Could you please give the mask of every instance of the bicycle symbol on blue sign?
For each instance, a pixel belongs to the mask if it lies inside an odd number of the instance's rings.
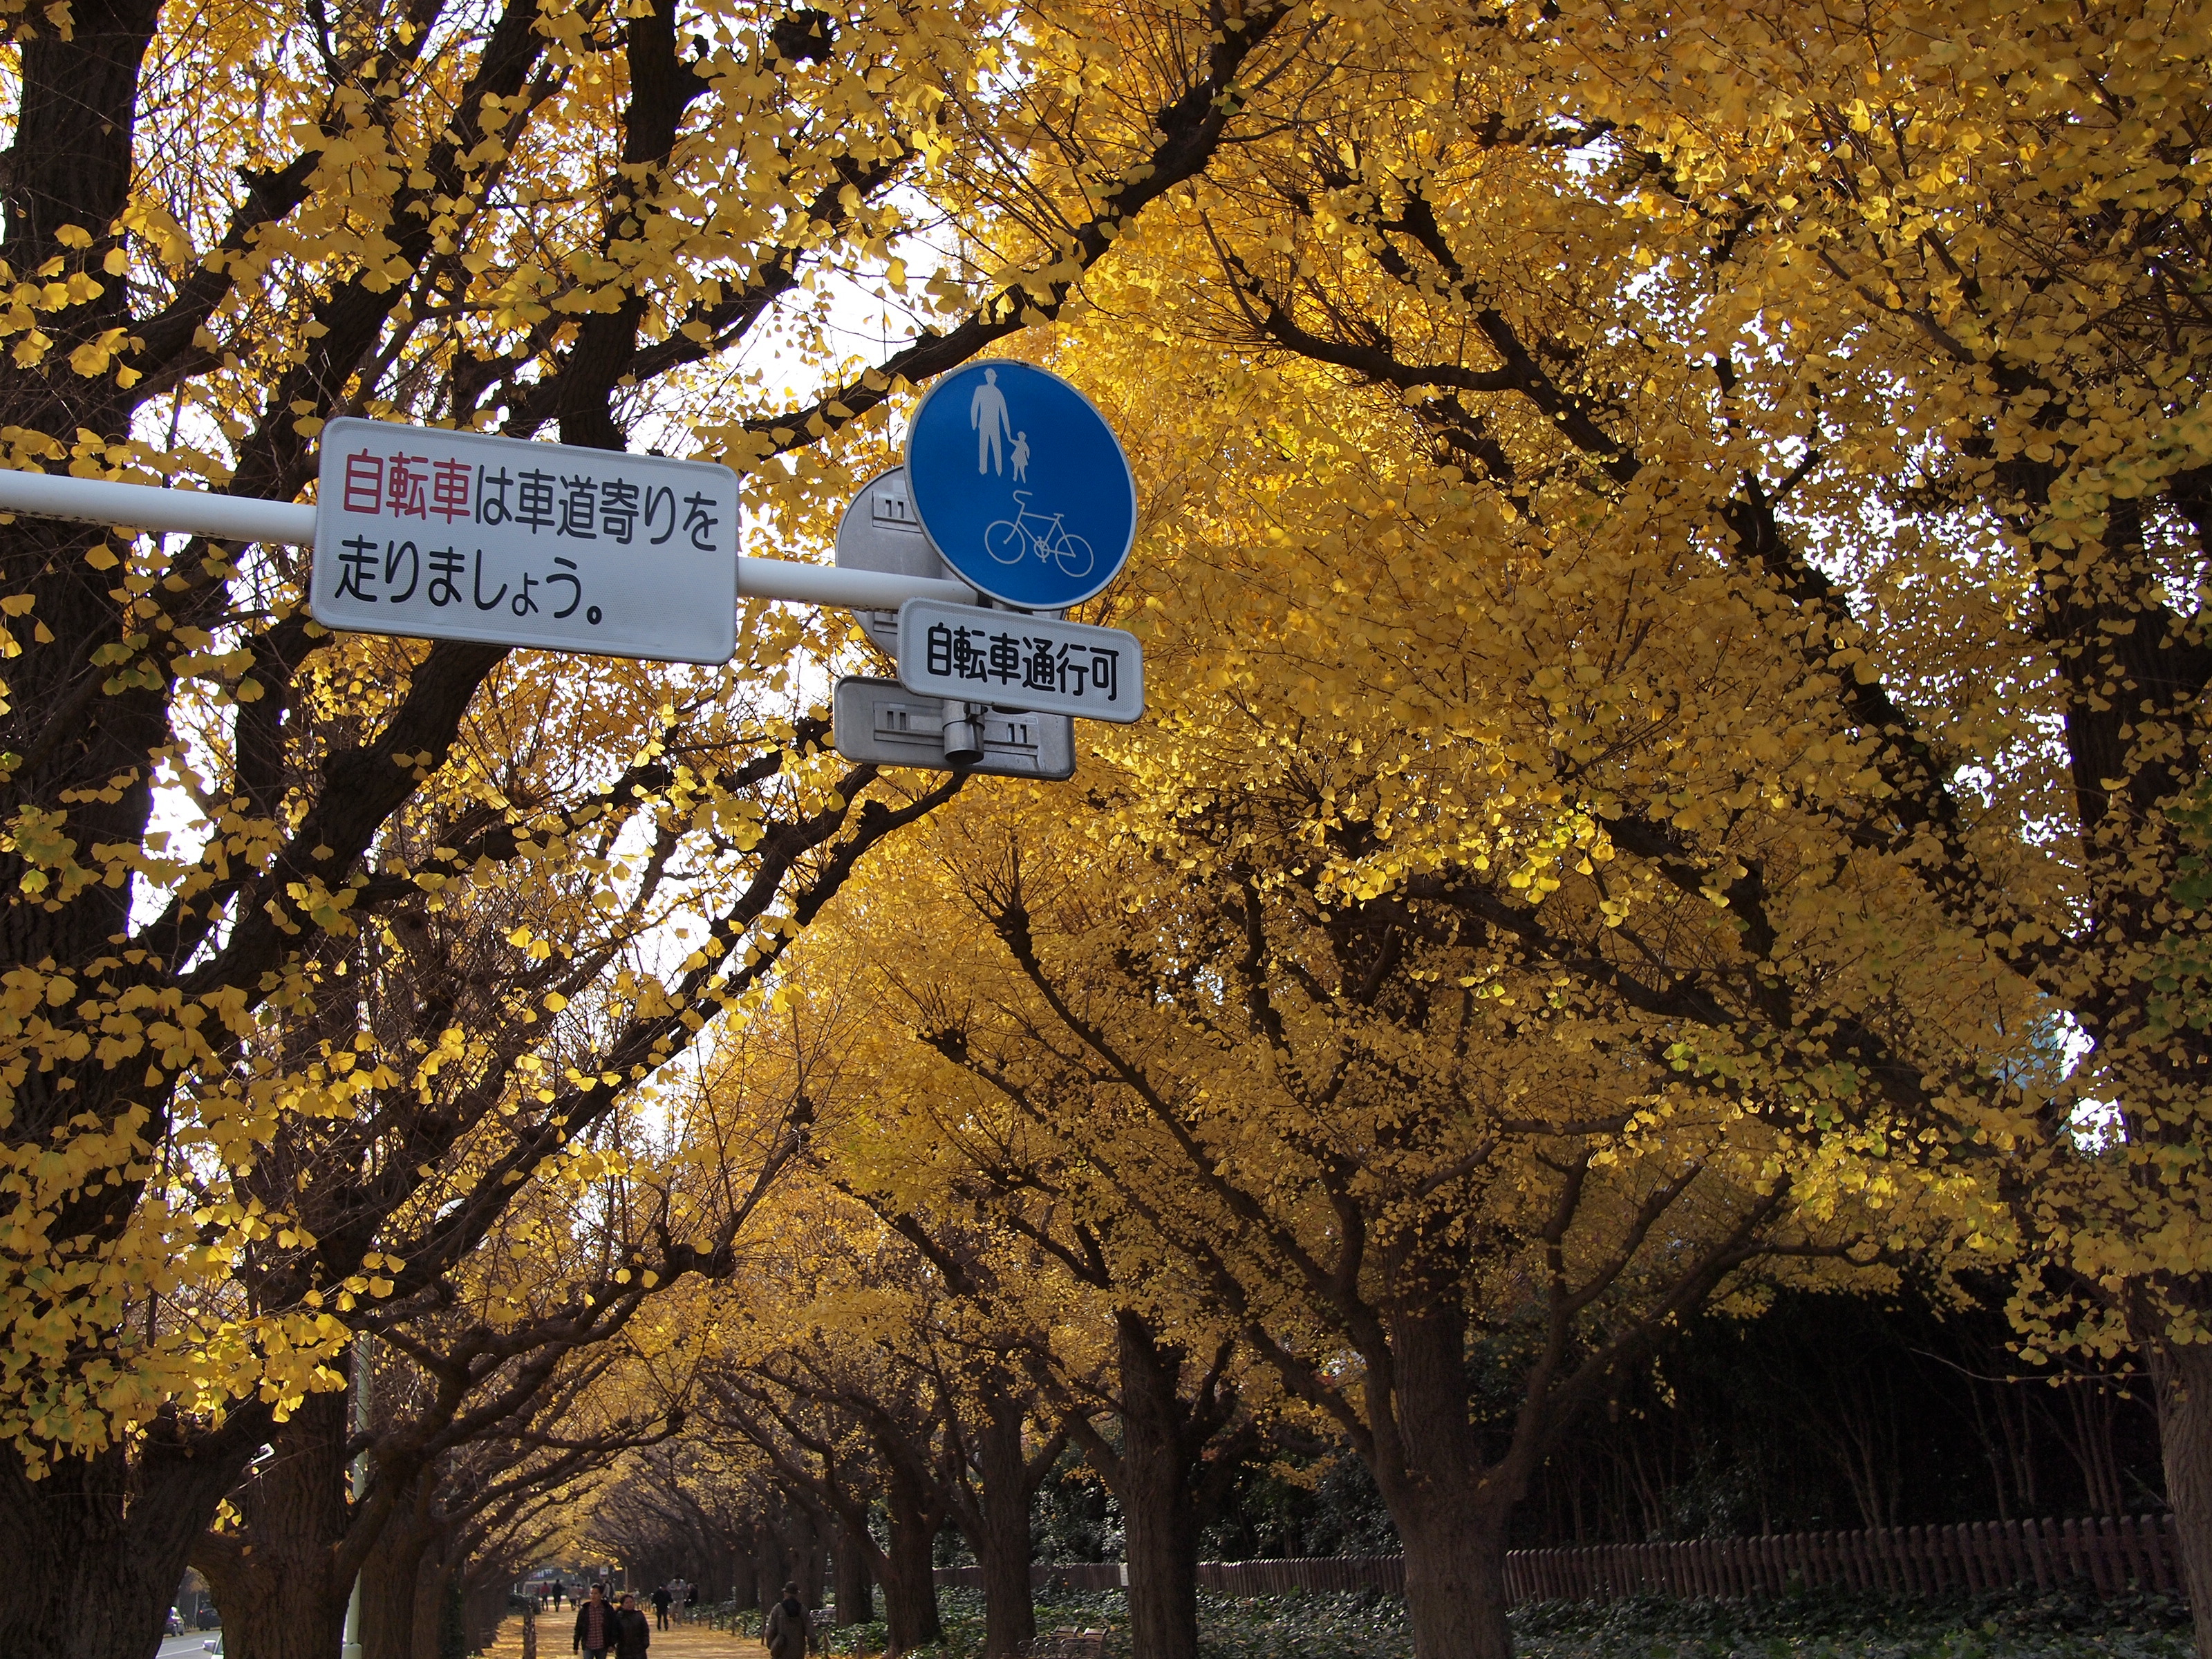
[[[1069,578],[1079,580],[1090,574],[1095,560],[1090,542],[1065,531],[1063,513],[1047,517],[1018,506],[1014,519],[994,521],[985,531],[985,546],[993,559],[1001,564],[1018,564],[1026,556],[1054,563]],[[1016,504],[1027,503],[1030,491],[1012,491]]]
[[[906,473],[916,517],[946,562],[970,585],[1007,605],[1030,611],[1060,610],[1097,594],[1120,572],[1133,539],[1136,519],[1133,479],[1120,445],[1101,414],[1078,389],[1056,376],[1018,361],[971,364],[937,381],[917,407],[908,436]]]

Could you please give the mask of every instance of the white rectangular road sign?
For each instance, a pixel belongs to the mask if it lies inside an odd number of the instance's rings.
[[[914,599],[900,608],[897,660],[900,683],[918,695],[1124,723],[1139,720],[1143,713],[1143,678],[1139,642],[1127,632],[1021,613]]]
[[[651,659],[720,664],[733,653],[737,591],[738,480],[726,466],[348,418],[330,421],[321,436],[311,609],[316,622],[336,629],[458,640]]]
[[[953,770],[944,752],[945,699],[915,696],[894,681],[853,677],[838,680],[833,699],[834,747],[842,757],[857,763]],[[1061,781],[1072,776],[1075,769],[1073,723],[1066,716],[1022,711],[988,710],[979,720],[983,749],[981,757],[962,769],[974,773]]]

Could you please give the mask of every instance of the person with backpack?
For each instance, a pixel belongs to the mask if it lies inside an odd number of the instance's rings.
[[[810,1622],[795,1583],[786,1583],[782,1599],[773,1604],[763,1627],[763,1640],[772,1659],[805,1659],[812,1643]]]

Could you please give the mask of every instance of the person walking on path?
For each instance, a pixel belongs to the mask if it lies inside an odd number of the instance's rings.
[[[657,1627],[664,1632],[670,1627],[669,1609],[672,1598],[669,1587],[665,1583],[653,1590],[651,1598],[654,1605]]]
[[[772,1659],[805,1659],[811,1643],[810,1623],[795,1583],[787,1583],[782,1599],[773,1604],[763,1627],[763,1640]]]
[[[605,1601],[603,1585],[595,1582],[591,1587],[588,1600],[578,1603],[571,1652],[580,1652],[593,1659],[605,1659],[609,1650],[616,1646],[617,1630],[614,1607]]]
[[[699,1591],[696,1583],[686,1586],[684,1593],[684,1613],[679,1616],[686,1620],[696,1620],[697,1606],[699,1601]]]
[[[550,1582],[550,1592],[554,1610],[558,1611],[562,1606],[564,1591],[564,1587],[561,1579],[556,1576]]]
[[[642,1611],[638,1609],[634,1595],[625,1593],[615,1614],[616,1638],[615,1650],[617,1659],[647,1659],[652,1635],[651,1627]]]

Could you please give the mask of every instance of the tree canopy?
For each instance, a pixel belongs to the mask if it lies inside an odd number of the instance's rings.
[[[702,1458],[872,1561],[914,1640],[928,1633],[915,1538],[950,1517],[986,1559],[1064,1443],[1091,1460],[1148,1540],[1144,1627],[1162,1659],[1191,1651],[1183,1579],[1224,1436],[1335,1437],[1364,1460],[1405,1540],[1418,1651],[1502,1654],[1504,1525],[1562,1438],[1702,1307],[1752,1313],[1778,1287],[2006,1274],[2022,1358],[2130,1349],[2148,1367],[2203,1646],[2212,1655],[2212,1334],[2206,1323],[2204,595],[2212,497],[2203,212],[2209,13],[2193,6],[1298,3],[441,3],[206,9],[8,5],[0,428],[10,465],[292,499],[310,489],[322,423],[349,413],[724,459],[741,474],[747,548],[817,551],[921,387],[982,351],[1031,356],[1088,390],[1124,435],[1144,509],[1132,572],[1083,612],[1142,635],[1152,714],[1126,731],[1085,727],[1078,780],[1059,788],[848,765],[830,750],[824,679],[870,659],[842,622],[748,608],[723,672],[327,634],[307,618],[297,554],[19,519],[3,528],[0,1247],[0,1532],[28,1580],[0,1636],[51,1628],[94,1578],[128,1586],[82,1651],[143,1645],[189,1553],[220,1565],[258,1447],[283,1443],[317,1493],[291,1631],[319,1653],[363,1563],[529,1516],[481,1478],[499,1419],[567,1401],[599,1461]],[[709,1398],[752,1450],[695,1449],[681,1423]],[[347,1405],[349,1383],[389,1372],[390,1416]],[[663,1342],[665,1300],[714,1342]]]

